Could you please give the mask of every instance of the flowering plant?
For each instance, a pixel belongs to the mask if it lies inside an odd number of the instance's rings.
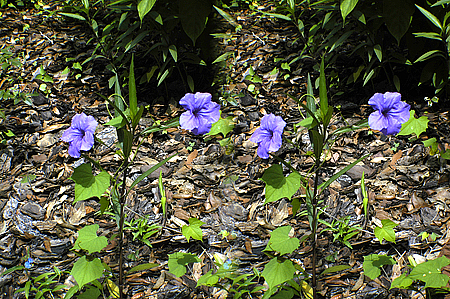
[[[93,147],[94,143],[94,136],[95,130],[98,124],[94,117],[81,113],[82,114],[77,114],[72,118],[72,122],[70,127],[62,134],[61,140],[69,143],[69,155],[75,158],[79,158],[81,150],[85,151],[89,151]]]
[[[276,116],[273,114],[269,114],[264,116],[261,120],[261,127],[257,128],[250,139],[253,142],[258,144],[258,148],[257,152],[258,156],[264,159],[269,158],[269,152],[275,152],[281,147],[282,143],[282,134],[286,123],[280,116]]]
[[[220,117],[220,105],[211,101],[211,94],[207,93],[202,93],[198,92],[194,94],[189,93],[184,96],[180,101],[180,105],[187,110],[180,117],[180,125],[182,129],[190,130],[196,135],[202,135],[207,133],[211,130],[212,124],[218,121]]]
[[[400,132],[402,124],[408,121],[410,117],[410,105],[402,101],[401,100],[401,94],[397,92],[386,92],[386,94],[376,93],[369,99],[369,103],[376,111],[371,114],[368,121],[370,128],[381,131],[385,135],[394,135]]]

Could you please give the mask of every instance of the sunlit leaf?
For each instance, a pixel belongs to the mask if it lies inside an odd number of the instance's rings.
[[[86,284],[102,277],[104,268],[99,258],[95,258],[91,261],[87,260],[86,256],[83,256],[77,260],[74,264],[72,269],[70,273],[74,278],[78,285],[80,289]]]
[[[392,229],[398,225],[392,221],[388,219],[384,219],[380,221],[382,222],[382,227],[375,227],[374,229],[374,233],[380,242],[380,244],[382,243],[383,239],[386,239],[386,241],[393,242],[395,243],[395,231]]]
[[[419,280],[425,282],[425,288],[440,288],[446,286],[449,280],[449,276],[441,273],[441,269],[446,266],[450,264],[450,260],[444,256],[439,257],[439,258],[422,263],[413,268],[408,277],[413,280]]]
[[[84,227],[78,231],[78,237],[75,243],[73,248],[78,250],[82,249],[88,251],[89,255],[94,252],[99,252],[108,245],[107,237],[103,236],[97,236],[97,231],[99,227],[98,223],[93,225],[89,225]]]
[[[291,253],[299,247],[300,243],[298,238],[294,237],[290,237],[289,234],[292,228],[291,226],[282,226],[272,231],[271,236],[267,245],[264,251],[271,251],[271,250],[279,252],[281,256],[282,255],[287,253]]]
[[[75,169],[71,178],[75,183],[75,196],[74,203],[79,202],[77,201],[88,199],[94,197],[100,198],[101,196],[106,190],[110,185],[110,175],[105,171],[100,172],[96,177],[92,173],[92,168],[90,164],[86,163],[79,166]]]
[[[168,264],[169,268],[169,272],[173,274],[178,277],[179,277],[183,276],[186,272],[186,265],[190,263],[201,262],[201,260],[195,255],[188,253],[180,252],[176,252],[172,254],[169,254]]]
[[[296,270],[291,260],[278,258],[273,258],[265,267],[262,273],[262,275],[265,279],[270,289],[271,289],[283,283],[293,279]]]
[[[191,218],[187,221],[189,221],[189,225],[183,225],[182,229],[182,233],[186,238],[188,243],[191,237],[194,239],[202,241],[202,231],[200,227],[205,223],[201,221],[196,218]]]
[[[364,273],[367,276],[371,279],[374,279],[378,277],[381,273],[381,268],[385,265],[392,265],[396,264],[396,262],[392,257],[384,255],[372,254],[371,255],[365,256],[364,257],[363,267]]]
[[[415,111],[411,109],[410,113],[410,117],[408,121],[402,124],[401,131],[396,135],[410,135],[414,133],[417,137],[420,136],[421,133],[425,132],[428,127],[428,121],[429,123],[428,117],[422,115],[419,119],[415,118]]]
[[[264,174],[261,179],[263,181],[266,183],[265,190],[265,203],[272,202],[285,197],[291,199],[293,195],[297,192],[301,185],[301,176],[298,172],[293,172],[286,177],[283,175],[282,165],[276,164],[265,170]]]

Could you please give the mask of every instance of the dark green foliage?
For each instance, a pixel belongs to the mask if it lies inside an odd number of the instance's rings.
[[[82,65],[92,60],[108,60],[107,68],[112,75],[109,81],[109,87],[115,89],[117,94],[121,94],[121,89],[127,80],[128,74],[127,70],[131,59],[131,53],[136,53],[136,82],[143,84],[150,84],[156,87],[168,84],[174,80],[179,80],[177,86],[184,86],[182,93],[195,91],[195,75],[199,72],[198,69],[204,67],[206,64],[202,57],[202,51],[195,47],[202,43],[197,43],[205,28],[212,12],[212,0],[167,1],[141,0],[137,2],[130,0],[108,1],[95,1],[84,0],[81,2],[69,2],[60,14],[86,23],[91,29],[95,36],[87,42],[95,44],[95,49],[89,58],[82,62]]]

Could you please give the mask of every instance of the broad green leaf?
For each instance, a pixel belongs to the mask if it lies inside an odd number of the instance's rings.
[[[217,275],[213,275],[212,272],[213,270],[211,269],[205,274],[200,277],[197,282],[197,287],[203,285],[210,286],[214,286],[219,280],[219,276]]]
[[[137,7],[141,23],[142,23],[143,19],[147,13],[151,11],[152,8],[156,2],[156,0],[140,0]]]
[[[202,231],[200,227],[205,223],[201,221],[196,218],[191,218],[187,221],[189,221],[189,225],[183,225],[182,229],[182,233],[186,238],[188,243],[191,237],[194,239],[202,241]]]
[[[137,96],[135,79],[134,72],[134,53],[132,56],[129,73],[129,105],[131,117],[133,121],[137,113]]]
[[[30,174],[26,174],[22,179],[20,182],[23,183],[30,183],[34,180],[36,179],[36,175]]]
[[[286,177],[283,174],[282,166],[278,164],[272,166],[265,170],[264,174],[261,179],[263,181],[266,183],[265,190],[265,203],[272,202],[285,197],[291,199],[293,195],[297,192],[301,185],[301,177],[299,173],[293,172]]]
[[[291,260],[279,258],[273,258],[265,267],[262,273],[262,275],[265,279],[270,289],[272,289],[277,286],[294,278],[294,273],[295,275],[296,270]]]
[[[195,255],[188,253],[180,252],[176,252],[172,254],[169,254],[168,264],[169,268],[169,272],[173,274],[178,277],[179,277],[183,276],[186,272],[186,264],[200,262],[202,261]]]
[[[378,226],[374,228],[374,233],[376,237],[377,237],[381,244],[384,238],[387,241],[395,243],[395,231],[392,229],[398,225],[392,221],[388,219],[383,219],[382,221],[381,219],[382,225],[382,227],[378,227]]]
[[[407,274],[401,274],[400,276],[393,280],[391,284],[390,289],[396,288],[407,289],[413,282],[414,281],[410,278],[405,275]]]
[[[143,263],[145,264],[140,264],[134,267],[127,272],[127,274],[134,272],[142,271],[145,270],[154,268],[159,266],[159,264],[155,263]]]
[[[287,253],[291,253],[299,247],[300,243],[298,238],[289,236],[290,231],[292,230],[292,226],[282,226],[272,231],[270,239],[264,251],[276,251],[283,255]]]
[[[230,116],[226,118],[219,118],[219,120],[213,124],[212,125],[210,132],[204,135],[210,135],[212,136],[221,133],[225,138],[227,134],[233,130],[235,126],[235,122],[233,120],[233,116]]]
[[[431,13],[423,8],[416,4],[415,6],[424,14],[427,19],[431,21],[434,25],[442,31],[442,25],[438,19]]]
[[[110,175],[105,171],[100,172],[96,177],[92,173],[92,168],[90,164],[86,163],[79,166],[75,169],[71,178],[75,183],[75,196],[74,203],[79,202],[77,201],[88,199],[94,197],[100,198],[110,185]]]
[[[364,256],[364,259],[363,266],[364,274],[367,276],[371,279],[374,279],[378,277],[381,273],[381,267],[385,265],[392,265],[396,264],[396,262],[392,257],[384,255],[370,254],[372,255]]]
[[[97,236],[97,231],[99,227],[98,223],[93,225],[86,226],[79,230],[77,239],[75,243],[73,248],[78,250],[82,249],[88,251],[89,254],[92,254],[94,252],[99,252],[108,245],[107,237],[103,236]]]
[[[410,117],[408,121],[402,124],[401,131],[396,135],[409,135],[413,133],[414,133],[418,138],[421,133],[425,132],[428,127],[428,121],[429,123],[428,117],[422,115],[419,119],[415,118],[415,111],[411,109],[410,113]]]
[[[210,1],[206,0],[178,0],[179,16],[184,31],[191,39],[195,45],[197,39],[203,31],[206,25],[207,20],[209,15],[211,11],[212,5]]]
[[[353,11],[358,2],[358,0],[342,0],[340,4],[341,15],[342,15],[344,22],[346,17],[352,11]]]
[[[447,150],[443,153],[441,153],[441,157],[444,159],[450,159],[450,150]]]
[[[387,27],[389,31],[396,39],[399,44],[402,37],[406,33],[410,26],[411,20],[415,10],[413,0],[383,0],[383,17]]]
[[[85,292],[84,290],[80,295],[78,295],[77,299],[90,299],[97,298],[101,295],[101,291],[96,287],[95,286],[87,285],[86,288]]]
[[[91,261],[87,260],[86,256],[83,256],[77,260],[74,264],[72,269],[70,273],[76,281],[80,289],[86,284],[102,277],[104,268],[99,258],[95,258]]]
[[[440,288],[446,286],[449,280],[449,276],[441,273],[441,269],[446,266],[450,264],[450,260],[444,256],[439,257],[439,258],[422,263],[413,268],[408,277],[413,280],[419,280],[425,282],[425,288],[431,287],[432,288]]]

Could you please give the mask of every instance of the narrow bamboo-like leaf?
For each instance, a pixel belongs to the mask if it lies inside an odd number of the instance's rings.
[[[172,155],[161,161],[139,176],[131,185],[129,189],[130,190],[137,184],[164,164],[173,157],[177,155],[179,153],[175,153],[177,154]],[[128,190],[127,197],[129,192]]]
[[[166,214],[166,196],[162,180],[162,171],[160,171],[158,182],[159,191],[161,196],[161,204],[164,217]]]
[[[70,13],[66,13],[60,12],[59,14],[69,17],[84,21],[86,21],[86,20],[83,16],[76,14]]]
[[[229,14],[218,7],[214,5],[213,6],[221,16],[225,18],[232,26],[236,27],[240,26],[239,25]]]
[[[442,31],[442,25],[438,19],[431,13],[425,9],[416,4],[415,6],[423,13],[428,20],[429,20],[437,27]]]
[[[437,2],[430,6],[432,7],[441,5],[450,3],[450,0],[441,0]]]
[[[133,119],[137,112],[137,99],[136,86],[134,72],[134,55],[133,53],[130,66],[129,77],[129,104],[131,115],[131,119]]]
[[[431,50],[422,55],[415,61],[413,62],[415,63],[427,60],[437,56],[439,56],[445,59],[446,59],[444,53],[440,50]]]
[[[133,137],[131,133],[127,130],[123,128],[119,130],[123,132],[123,151],[125,159],[129,159],[128,158],[130,155],[132,148],[133,141]]]
[[[419,32],[417,33],[413,33],[413,35],[417,37],[421,37],[441,41],[443,40],[441,35],[435,32]]]
[[[159,266],[159,264],[155,263],[146,263],[144,264],[140,264],[134,267],[127,272],[127,274],[129,274],[135,272],[151,269]]]
[[[319,185],[319,189],[323,189],[322,190],[326,189],[329,185],[343,174],[345,173],[354,166],[361,161],[370,155],[370,153],[361,157],[355,161],[345,167],[337,173],[330,178],[330,179],[323,183]]]
[[[135,129],[137,125],[138,125],[141,118],[144,110],[144,106],[140,106],[138,110],[136,115],[134,117],[132,121],[132,125],[133,129]]]
[[[320,68],[319,87],[320,108],[322,119],[327,115],[328,109],[328,105],[327,90],[325,74],[324,67],[324,57],[322,57]]]
[[[171,55],[175,62],[177,62],[177,49],[175,45],[170,45],[169,47],[169,51]]]
[[[158,86],[159,86],[169,74],[169,69],[166,69],[162,75],[160,77],[158,81],[157,87]]]
[[[311,80],[310,74],[308,72],[307,83],[307,106],[311,112],[315,113],[316,111],[316,104],[314,96],[313,86]]]
[[[364,172],[363,170],[361,181],[361,192],[363,199],[363,204],[364,214],[365,214],[367,218],[368,216],[367,210],[368,206],[368,195],[367,190],[365,185],[364,176]]]

